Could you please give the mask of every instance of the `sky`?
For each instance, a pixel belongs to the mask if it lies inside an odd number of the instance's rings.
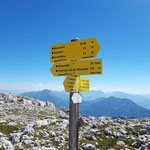
[[[53,64],[50,61],[50,46],[53,45],[69,42],[76,36],[81,40],[91,38],[96,38],[100,44],[101,48],[96,58],[103,58],[103,75],[86,75],[81,77],[90,79],[90,90],[101,90],[105,92],[112,91],[121,91],[130,93],[143,94],[145,93],[150,94],[150,0],[75,0],[24,0],[0,0],[0,90],[40,90],[44,89],[59,90],[64,90],[63,83],[66,77],[54,77],[50,71]]]

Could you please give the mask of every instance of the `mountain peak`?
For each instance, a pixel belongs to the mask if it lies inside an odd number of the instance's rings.
[[[141,118],[150,117],[150,110],[147,109],[140,106],[129,99],[125,99],[117,98],[112,96],[110,97],[101,99],[88,103],[89,102],[84,103],[84,102],[80,104],[81,112],[82,114],[86,116],[90,115],[98,117],[101,116],[106,116],[115,117],[124,116],[128,118],[134,117],[135,118]]]

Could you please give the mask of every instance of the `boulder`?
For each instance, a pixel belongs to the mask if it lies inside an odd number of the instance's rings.
[[[91,144],[86,144],[83,148],[83,150],[97,150],[95,146]]]
[[[96,140],[96,138],[92,135],[88,135],[87,134],[86,139],[91,140]]]
[[[13,144],[19,143],[20,141],[20,139],[21,133],[11,133],[9,139]]]
[[[120,145],[121,145],[121,146],[126,144],[122,141],[119,141],[115,144]]]
[[[9,126],[16,126],[18,124],[14,122],[10,122],[6,125]]]
[[[112,132],[110,128],[105,128],[105,130],[104,131],[106,135],[111,136],[112,134]]]
[[[0,140],[0,147],[5,148],[7,150],[14,150],[14,147],[10,141],[8,141],[5,137],[1,137]]]

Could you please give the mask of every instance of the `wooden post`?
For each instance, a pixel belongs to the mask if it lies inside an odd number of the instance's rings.
[[[75,104],[74,104],[72,100],[73,92],[70,92],[70,98],[69,113],[69,150],[78,150],[78,131],[79,133],[78,129],[79,113],[79,103]],[[71,42],[80,40],[76,37],[75,38],[71,40]]]

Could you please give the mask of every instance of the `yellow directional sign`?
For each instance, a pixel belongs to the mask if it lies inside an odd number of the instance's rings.
[[[51,46],[51,54],[50,61],[51,63],[58,62],[66,61],[77,60],[84,59],[95,58],[97,55],[101,47],[96,38],[91,38],[89,39],[82,40],[66,43],[62,44],[54,45]]]
[[[66,92],[89,92],[89,79],[82,78],[73,76],[67,76],[66,79],[65,79],[63,84]]]
[[[63,84],[66,92],[79,92],[79,77],[67,76],[66,79],[65,79]]]
[[[89,92],[89,79],[81,78],[80,79],[79,88],[79,92]]]
[[[77,75],[87,75],[102,74],[102,59],[96,59],[92,60],[87,60],[81,61],[67,62],[57,63],[53,64],[52,68],[50,70],[54,76],[60,76]]]

